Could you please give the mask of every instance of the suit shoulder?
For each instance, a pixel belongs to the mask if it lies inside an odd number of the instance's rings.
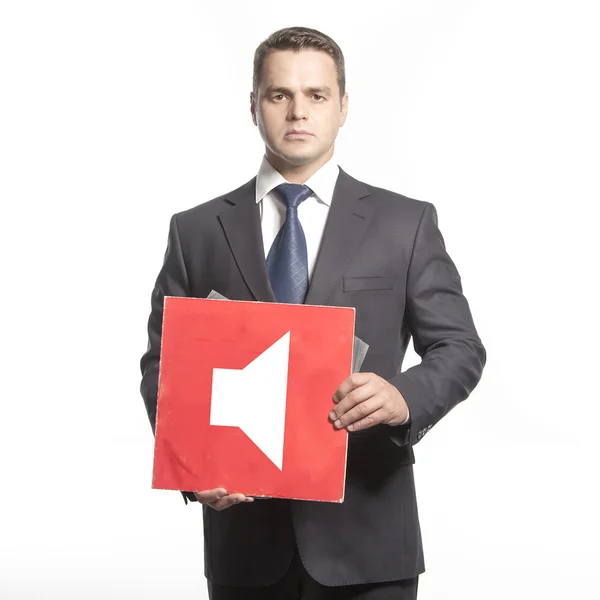
[[[195,222],[216,216],[222,211],[224,207],[228,205],[228,199],[235,198],[244,197],[254,193],[256,177],[241,186],[220,196],[201,203],[195,206],[176,213],[175,217],[180,224],[183,223]]]
[[[400,207],[408,209],[415,212],[422,213],[429,204],[428,202],[412,198],[399,193],[387,189],[365,184],[373,197],[382,199],[380,200]]]
[[[344,175],[350,179],[355,186],[363,186],[368,194],[370,201],[375,203],[380,207],[396,212],[401,212],[404,217],[414,215],[418,220],[427,207],[432,205],[428,202],[412,198],[390,190],[362,182],[346,174]]]

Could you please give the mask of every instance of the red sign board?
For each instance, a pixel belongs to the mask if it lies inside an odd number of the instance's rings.
[[[335,429],[327,416],[333,406],[332,397],[339,384],[351,374],[355,313],[353,308],[167,297],[164,308],[153,478],[153,488],[195,491],[224,487],[230,493],[238,492],[247,495],[339,502],[343,500],[348,431]]]

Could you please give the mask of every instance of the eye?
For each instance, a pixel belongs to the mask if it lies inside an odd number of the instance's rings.
[[[278,101],[283,100],[284,96],[283,94],[278,94],[272,97],[272,99],[276,101]]]
[[[318,101],[319,101],[326,99],[322,96],[318,94],[313,94],[313,98]]]

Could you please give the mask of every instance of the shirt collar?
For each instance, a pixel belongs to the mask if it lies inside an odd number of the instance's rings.
[[[305,183],[321,201],[330,206],[331,204],[334,190],[339,173],[339,166],[331,159],[309,178]],[[288,183],[280,173],[270,164],[264,155],[257,175],[256,184],[256,202],[258,203],[270,192],[276,187],[283,183]]]

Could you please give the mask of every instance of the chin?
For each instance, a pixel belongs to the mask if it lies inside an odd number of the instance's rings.
[[[308,164],[315,161],[319,157],[313,152],[281,152],[280,155],[284,160],[290,164],[298,166]]]

